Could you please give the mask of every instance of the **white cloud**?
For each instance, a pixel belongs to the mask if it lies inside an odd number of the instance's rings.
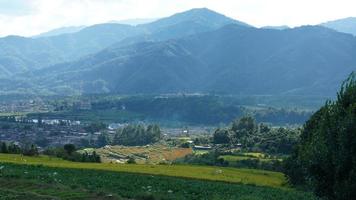
[[[88,25],[105,22],[113,20],[119,20],[133,18],[155,18],[167,16],[174,13],[197,7],[207,7],[239,20],[249,23],[256,26],[273,25],[285,25],[296,26],[304,24],[317,24],[329,20],[351,16],[356,16],[356,1],[352,0],[245,0],[0,0],[0,36],[14,34],[28,36],[63,26],[84,25]]]

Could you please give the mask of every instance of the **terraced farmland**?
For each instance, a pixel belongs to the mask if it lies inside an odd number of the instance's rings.
[[[157,164],[163,162],[169,162],[185,156],[192,153],[192,148],[184,148],[168,147],[164,145],[151,145],[153,146],[147,145],[149,146],[128,147],[126,146],[107,146],[96,150],[97,153],[102,157],[102,161],[108,163],[112,162],[116,163],[125,163],[128,158],[130,157],[134,158],[137,163],[142,164]]]

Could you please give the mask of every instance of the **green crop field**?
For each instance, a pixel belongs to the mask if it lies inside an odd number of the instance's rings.
[[[12,113],[8,112],[0,112],[0,117],[4,117],[5,115],[5,117],[12,116],[24,116],[27,114],[23,112],[10,112]]]
[[[232,155],[223,155],[225,156],[220,156],[220,158],[222,158],[227,161],[232,162],[236,162],[238,161],[251,159],[252,160],[258,160],[262,162],[269,162],[277,159],[267,158],[259,158],[246,156]]]
[[[83,199],[135,199],[139,200],[148,199],[170,199],[174,200],[189,199],[196,200],[200,199],[213,200],[231,200],[235,199],[248,200],[312,200],[317,198],[308,193],[291,190],[267,187],[209,181],[204,181],[192,179],[185,179],[172,177],[136,174],[95,170],[88,170],[46,167],[39,165],[28,165],[10,164],[6,163],[0,175],[0,199],[14,200],[41,199],[66,199],[70,200]]]
[[[129,165],[82,163],[75,163],[55,158],[43,157],[23,157],[18,155],[0,154],[0,199],[46,199],[247,199],[253,200],[304,199],[315,199],[311,194],[294,190],[285,186],[283,174],[265,171],[255,170],[193,166],[143,165]]]
[[[283,174],[281,173],[260,170],[229,168],[222,168],[206,166],[175,165],[143,165],[121,164],[99,163],[84,163],[72,162],[46,156],[34,157],[25,157],[18,155],[0,154],[0,162],[4,162],[20,164],[28,164],[37,165],[39,164],[50,167],[72,168],[79,169],[91,169],[124,172],[138,173],[160,175],[180,177],[198,179],[229,182],[234,183],[252,184],[261,186],[282,187],[285,185],[285,179]]]
[[[221,158],[222,158],[230,163],[234,163],[245,160],[257,160],[261,162],[269,162],[279,160],[277,161],[282,161],[282,159],[281,158],[269,157],[268,155],[261,153],[247,152],[249,153],[240,153],[236,155],[225,155],[218,157]]]

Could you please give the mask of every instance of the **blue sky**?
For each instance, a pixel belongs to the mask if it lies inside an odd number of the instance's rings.
[[[105,22],[113,20],[119,20],[135,18],[158,18],[168,16],[175,13],[198,7],[206,7],[231,17],[248,23],[258,27],[268,25],[281,25],[298,26],[306,24],[316,24],[335,19],[356,16],[356,0],[0,0],[0,36],[11,35],[17,35],[30,36],[56,28],[66,26],[88,25]]]

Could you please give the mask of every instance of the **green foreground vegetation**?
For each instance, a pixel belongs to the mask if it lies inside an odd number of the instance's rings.
[[[138,165],[126,164],[96,163],[84,163],[72,162],[56,158],[44,156],[32,157],[28,157],[19,155],[7,154],[0,154],[0,161],[6,163],[37,165],[41,165],[49,167],[83,169],[106,170],[104,171],[124,172],[146,174],[170,176],[206,180],[219,181],[233,183],[251,184],[261,186],[267,186],[281,188],[286,184],[284,176],[282,173],[259,170],[247,169],[224,168],[205,166],[175,165]]]
[[[195,166],[142,165],[121,165],[86,163],[75,163],[59,159],[42,156],[38,157],[26,157],[8,154],[0,154],[0,199],[26,199],[30,197],[36,199],[151,199],[245,199],[256,200],[269,199],[273,200],[284,199],[288,200],[315,199],[312,194],[296,191],[286,186],[283,174],[258,170],[237,169]]]

